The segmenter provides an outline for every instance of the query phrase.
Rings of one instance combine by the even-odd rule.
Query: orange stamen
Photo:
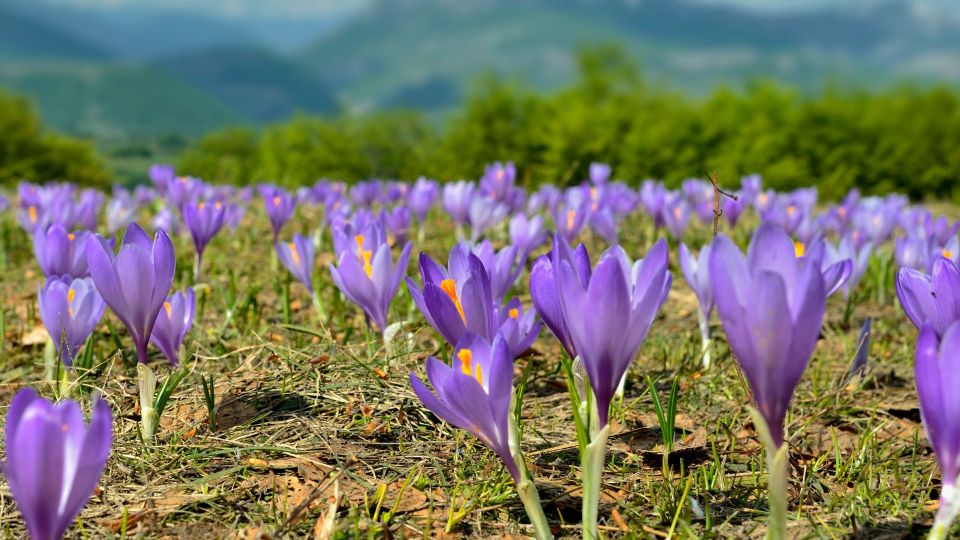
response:
[[[165,302],[164,304],[164,308],[166,312],[168,319],[172,317],[172,306],[170,302]]]
[[[508,316],[511,318],[515,319],[519,317],[519,310],[515,308],[513,308],[508,311]]]
[[[806,247],[804,243],[799,241],[797,241],[794,246],[795,248],[795,253],[797,258],[803,257],[805,254]]]
[[[448,295],[454,303],[457,310],[463,322],[466,323],[465,313],[461,304],[457,296],[456,285],[454,280],[449,278],[443,280],[440,285],[441,289],[448,294]]]
[[[295,242],[288,242],[288,246],[291,252],[294,264],[299,265],[300,263],[300,258]]]
[[[34,206],[30,206],[29,208],[28,206],[28,211],[29,219],[32,224],[36,224],[38,215],[37,212],[37,208]]]
[[[573,229],[576,214],[576,210],[568,210],[566,218],[566,227],[569,232]]]

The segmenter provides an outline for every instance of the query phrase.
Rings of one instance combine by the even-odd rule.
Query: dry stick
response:
[[[739,198],[734,194],[729,193],[723,190],[719,186],[718,176],[716,170],[714,170],[713,174],[705,173],[712,183],[714,192],[714,207],[713,212],[714,216],[713,223],[713,237],[717,236],[719,224],[719,219],[722,215],[722,211],[720,207],[720,196],[722,195],[736,201]]]
[[[334,482],[340,478],[349,468],[357,462],[357,458],[351,455],[347,460],[334,474],[327,478],[325,482],[320,483],[310,492],[305,500],[293,510],[285,522],[275,531],[274,536],[280,539],[294,523],[301,513],[308,508],[321,493]]]

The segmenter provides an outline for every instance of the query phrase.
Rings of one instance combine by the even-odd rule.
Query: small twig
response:
[[[720,188],[716,169],[712,174],[706,173],[713,186],[714,194],[714,207],[713,212],[714,216],[713,223],[713,236],[716,237],[719,225],[719,220],[722,214],[722,211],[720,207],[720,196],[722,195],[732,199],[733,200],[738,200],[738,197],[734,194],[727,192]]]
[[[357,462],[356,456],[350,456],[347,460],[334,474],[327,478],[325,482],[319,483],[308,495],[305,500],[292,511],[286,521],[275,531],[274,536],[280,539],[294,523],[301,513],[308,508],[321,493],[334,482],[340,478],[349,468]]]

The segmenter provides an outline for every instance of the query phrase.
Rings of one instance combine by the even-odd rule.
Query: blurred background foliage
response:
[[[260,128],[239,127],[213,131],[197,140],[153,141],[100,150],[110,158],[105,161],[91,144],[44,130],[28,101],[0,93],[0,180],[7,185],[20,180],[67,179],[87,185],[107,185],[113,178],[126,184],[143,181],[146,162],[165,158],[176,163],[179,172],[218,182],[240,184],[269,181],[288,186],[310,184],[319,179],[414,178],[422,175],[442,180],[477,177],[487,162],[509,160],[517,163],[521,182],[530,188],[544,182],[565,184],[581,182],[592,160],[612,164],[615,177],[635,185],[647,178],[663,179],[671,186],[714,170],[729,184],[736,184],[742,174],[761,173],[769,187],[784,189],[816,184],[825,198],[838,197],[854,186],[870,193],[903,192],[916,199],[960,197],[960,93],[948,86],[896,86],[878,93],[828,87],[817,94],[804,93],[777,82],[755,81],[738,91],[724,86],[696,99],[649,83],[629,56],[615,46],[596,46],[582,50],[578,57],[578,76],[573,84],[554,92],[535,91],[491,75],[477,79],[462,106],[440,120],[415,111],[396,109],[360,115],[345,112],[333,117],[302,115]]]

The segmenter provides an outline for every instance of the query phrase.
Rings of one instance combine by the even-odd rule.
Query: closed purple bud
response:
[[[179,349],[186,335],[189,331],[193,323],[196,303],[193,289],[188,287],[182,292],[178,291],[167,298],[157,318],[150,340],[164,354],[171,366],[179,366]]]

